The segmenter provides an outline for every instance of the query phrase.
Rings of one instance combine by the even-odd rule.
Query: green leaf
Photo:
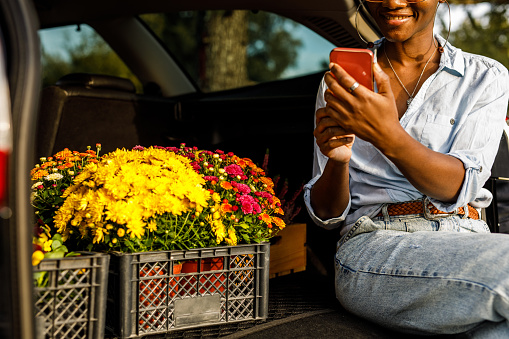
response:
[[[34,277],[35,283],[37,287],[46,287],[48,284],[49,275],[48,272],[44,271],[40,272],[38,272],[34,273]]]
[[[76,252],[70,252],[66,254],[65,257],[72,257],[81,256],[81,254]]]
[[[53,240],[52,245],[51,243],[51,247],[54,251],[55,250],[61,246],[62,246],[62,242],[58,240]]]
[[[51,252],[47,252],[44,257],[50,259],[63,258],[65,254],[65,252],[61,251],[55,251]]]

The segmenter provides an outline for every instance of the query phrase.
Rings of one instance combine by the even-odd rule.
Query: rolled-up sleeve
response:
[[[327,229],[333,229],[341,226],[347,215],[350,209],[351,203],[351,199],[350,199],[347,207],[341,216],[334,218],[323,220],[316,215],[311,204],[311,190],[313,186],[322,174],[326,164],[327,164],[328,158],[321,153],[316,143],[316,139],[314,139],[314,152],[313,173],[313,177],[304,187],[304,202],[309,215],[315,224]],[[327,87],[323,78],[318,90],[315,106],[315,111],[325,106],[324,94]],[[316,116],[314,122],[314,127],[316,127]]]
[[[498,151],[503,130],[506,125],[505,120],[509,97],[509,76],[506,68],[493,68],[491,70],[492,81],[488,84],[472,110],[468,115],[464,124],[455,138],[450,151],[446,153],[457,158],[463,162],[465,170],[465,177],[457,201],[451,204],[442,202],[435,199],[430,199],[435,206],[443,211],[450,212],[459,207],[473,201],[486,198],[478,194],[491,175],[491,169]],[[484,203],[480,203],[480,207],[487,207],[492,199],[484,199]]]
[[[312,207],[310,198],[311,190],[313,186],[319,178],[320,174],[309,181],[304,187],[304,202],[310,217],[314,223],[326,229],[333,229],[342,226],[343,222],[348,214],[351,204],[351,200],[349,196],[349,201],[347,207],[341,216],[325,220],[322,219],[317,216],[316,215]]]

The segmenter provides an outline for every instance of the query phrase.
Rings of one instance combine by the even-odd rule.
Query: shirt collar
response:
[[[462,50],[454,47],[447,42],[444,38],[439,35],[435,35],[436,38],[440,44],[440,45],[444,47],[444,51],[441,58],[439,67],[451,73],[459,76],[463,76],[465,71],[465,66],[464,61],[463,54]]]
[[[435,36],[438,41],[440,45],[444,47],[444,51],[441,56],[439,68],[444,70],[454,75],[460,76],[464,76],[465,66],[464,61],[463,54],[462,50],[454,47],[444,39],[444,38],[437,34]],[[382,37],[374,43],[375,47],[374,48],[375,50],[381,47],[383,42],[386,39]]]

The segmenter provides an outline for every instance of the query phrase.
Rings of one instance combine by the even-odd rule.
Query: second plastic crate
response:
[[[106,307],[106,294],[108,274],[109,256],[104,254],[94,253],[83,253],[79,256],[56,259],[45,259],[33,269],[35,275],[43,275],[45,282],[42,286],[34,287],[35,314],[36,328],[36,338],[41,339],[49,338],[84,339],[98,339],[104,337],[104,331]]]
[[[203,326],[250,320],[265,319],[268,314],[268,292],[270,247],[269,243],[197,249],[185,251],[165,251],[128,254],[118,253],[111,254],[106,329],[109,334],[123,338],[135,338],[147,335]]]

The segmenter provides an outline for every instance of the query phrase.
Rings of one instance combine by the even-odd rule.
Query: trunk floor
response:
[[[365,339],[372,338],[376,339],[431,338],[438,339],[455,338],[455,336],[421,336],[397,333],[360,318],[346,311],[335,298],[334,283],[332,278],[310,273],[305,271],[275,278],[269,280],[269,307],[267,320],[246,321],[182,330],[178,330],[162,335],[152,335],[143,337],[147,339],[172,338],[217,338],[234,339],[241,338],[248,339],[277,338],[281,339],[292,338],[314,338],[327,339],[332,338]]]

